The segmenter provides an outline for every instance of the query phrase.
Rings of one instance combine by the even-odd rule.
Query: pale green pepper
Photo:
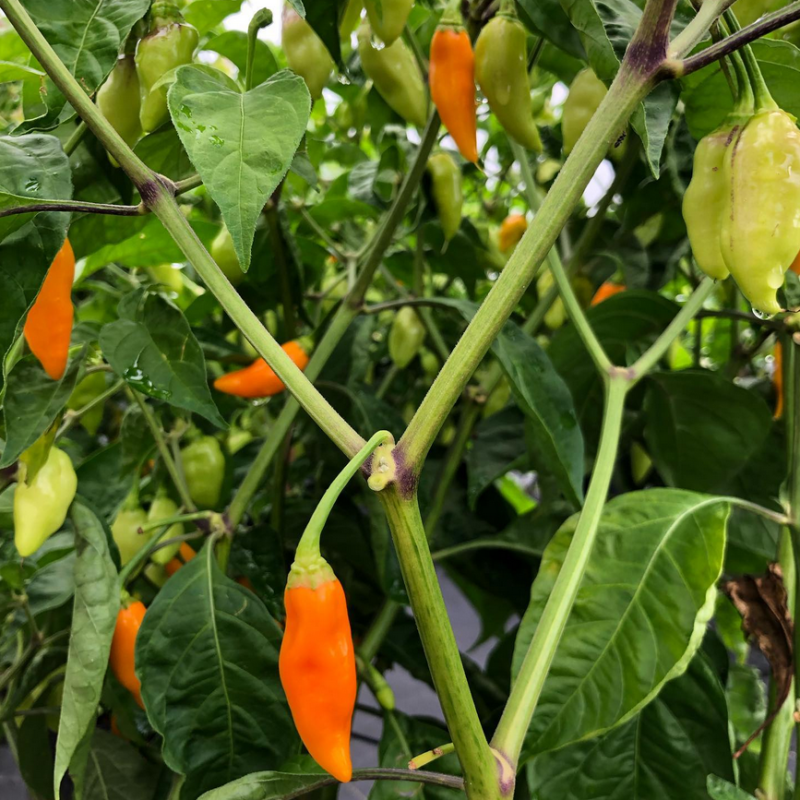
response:
[[[427,170],[431,178],[431,192],[446,241],[451,240],[459,230],[461,224],[463,199],[461,171],[451,155],[441,152],[430,157],[427,164]]]
[[[176,516],[179,512],[179,507],[169,496],[163,486],[152,502],[147,515],[148,523],[156,523]],[[180,542],[167,546],[154,551],[151,558],[154,563],[164,565],[174,558],[180,547]],[[173,523],[162,536],[159,529],[155,529],[151,535],[159,535],[160,540],[165,541],[183,534],[184,528],[182,523]]]

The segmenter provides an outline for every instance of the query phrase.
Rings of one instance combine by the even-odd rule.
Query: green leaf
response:
[[[135,470],[140,466],[141,460],[127,470],[123,466],[123,444],[117,441],[88,455],[76,468],[81,495],[90,501],[104,519],[112,519],[115,515],[116,511],[131,489]],[[138,443],[152,446],[152,435],[148,429],[140,432],[141,437]],[[139,407],[135,405],[128,408],[139,411]]]
[[[257,221],[265,204],[287,172],[304,134],[310,113],[310,97],[303,79],[286,70],[278,73],[264,83],[243,94],[236,83],[219,71],[187,65],[178,70],[175,82],[169,92],[170,111],[178,133],[191,160],[199,172],[208,191],[218,205],[232,237],[242,269],[246,272],[250,265],[252,245]]]
[[[208,384],[205,361],[202,350],[182,313],[161,296],[139,292],[125,297],[134,310],[132,319],[122,319],[104,326],[100,335],[100,346],[105,357],[116,373],[137,390],[157,399],[199,414],[221,428],[227,427],[212,398]]]
[[[226,17],[238,12],[241,8],[242,0],[194,0],[184,11],[185,20],[193,25],[202,36],[220,25]]]
[[[348,0],[315,0],[309,3],[305,15],[306,20],[323,42],[332,58],[340,67],[345,68],[342,60],[341,43],[338,24]]]
[[[207,545],[200,554],[169,580],[147,612],[137,640],[136,663],[150,723],[164,736],[163,757],[172,770],[188,776],[182,790],[191,798],[269,764],[280,765],[297,747],[297,738],[278,676],[278,653],[281,631],[255,594],[226,577],[218,568],[213,547]]]
[[[770,431],[772,416],[767,404],[755,393],[734,384],[717,373],[706,371],[684,370],[677,372],[660,372],[648,376],[644,408],[646,418],[645,437],[653,460],[660,474],[668,485],[703,492],[716,493],[741,470],[750,457],[759,450]]]
[[[82,350],[80,355],[73,358],[61,379],[55,381],[46,374],[35,357],[31,355],[20,360],[8,374],[4,406],[7,440],[0,461],[0,468],[9,466],[49,428],[65,407],[68,399],[76,385],[82,368],[83,354]]]
[[[153,800],[159,780],[159,771],[152,763],[144,759],[137,749],[117,736],[101,729],[96,729],[92,737],[90,750],[82,787],[81,800]]]
[[[707,779],[707,788],[708,794],[712,800],[756,800],[753,796],[729,782],[715,775],[709,775]]]
[[[75,589],[74,578],[74,570],[76,557],[73,552],[64,557],[48,564],[37,571],[26,586],[26,592],[28,596],[32,613],[36,616],[40,614],[60,607],[72,598]]]
[[[728,507],[722,500],[679,490],[656,489],[617,496],[606,505],[588,565],[546,681],[523,750],[524,758],[597,736],[630,719],[654,698],[666,682],[682,674],[701,642],[716,599],[716,582],[721,574]],[[548,546],[531,591],[531,601],[520,626],[514,653],[513,674],[517,675],[571,542],[578,516],[569,519]]]
[[[578,743],[554,752],[544,754],[533,761],[529,773],[529,786],[537,800],[608,800],[623,797],[627,800],[651,800],[655,798],[680,798],[687,800],[708,800],[705,777],[711,772],[717,772],[733,779],[732,757],[728,737],[725,696],[716,674],[706,659],[698,655],[683,676],[665,685],[659,696],[631,721],[600,738]]]
[[[246,66],[248,45],[246,33],[241,31],[228,31],[215,37],[203,46],[203,50],[216,52],[231,61],[237,68],[242,78],[246,73]],[[260,39],[256,39],[253,67],[253,85],[258,86],[279,71],[279,66],[268,44]]]
[[[56,751],[54,782],[55,794],[59,798],[61,781],[69,768],[75,779],[74,758],[88,732],[93,729],[109,657],[111,643],[120,603],[119,579],[108,549],[109,534],[91,509],[78,496],[71,508],[71,517],[76,533],[76,557],[74,573],[75,594],[69,650]]]
[[[132,27],[148,10],[151,0],[87,0],[77,3],[72,0],[23,0],[23,4],[41,32],[52,46],[59,58],[88,94],[93,94],[99,88],[115,64],[119,53]],[[48,77],[43,92],[37,92],[40,102],[34,109],[26,110],[27,119],[22,129],[50,129],[74,113],[63,95]]]
[[[299,797],[311,792],[315,789],[331,784],[332,780],[328,773],[313,772],[308,774],[268,771],[254,773],[203,794],[198,800],[281,800],[288,797]]]
[[[18,63],[0,60],[0,83],[34,79],[38,79],[46,74],[40,70]]]
[[[525,21],[529,28],[533,28],[538,33],[546,38],[562,50],[577,59],[586,60],[586,53],[576,30],[558,0],[519,0],[518,4],[521,18]]]

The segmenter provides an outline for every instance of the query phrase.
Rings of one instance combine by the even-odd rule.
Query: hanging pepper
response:
[[[364,72],[373,82],[375,88],[388,105],[405,120],[421,128],[426,125],[428,110],[428,100],[420,67],[411,51],[402,39],[397,39],[390,45],[377,50],[372,44],[372,32],[366,20],[360,27],[358,33],[358,48]]]
[[[217,439],[211,436],[205,436],[191,443],[181,450],[181,460],[190,496],[194,503],[203,508],[214,508],[218,505],[225,474],[225,458],[219,443]]]
[[[279,658],[280,677],[296,727],[304,744],[317,763],[341,782],[351,780],[350,733],[356,695],[356,664],[345,594],[331,567],[320,554],[320,537],[330,511],[341,491],[379,445],[391,440],[391,435],[383,431],[374,436],[348,465],[326,491],[301,538],[290,572],[285,593],[286,625]]]
[[[147,517],[148,524],[154,523],[174,517],[179,514],[179,507],[169,496],[166,490],[162,485],[150,506]],[[154,563],[164,565],[171,561],[179,550],[180,542],[154,551],[150,557]],[[151,535],[159,535],[161,540],[165,541],[181,535],[185,532],[182,522],[172,524],[163,535],[157,528]]]
[[[210,250],[210,254],[225,276],[234,287],[239,285],[245,276],[240,266],[231,235],[227,227],[223,224],[219,232],[212,242]]]
[[[527,221],[524,215],[518,214],[510,214],[505,218],[501,224],[499,236],[499,246],[501,251],[505,253],[514,248],[527,230]]]
[[[418,315],[411,306],[404,306],[396,313],[388,339],[388,348],[390,357],[398,368],[403,369],[408,365],[419,352],[426,337],[426,332]]]
[[[385,45],[390,46],[401,36],[415,0],[365,0],[365,5],[369,22],[375,34]]]
[[[564,154],[569,155],[607,93],[607,89],[605,85],[597,76],[591,68],[585,68],[578,73],[570,86],[569,93],[563,107],[562,122],[563,150]],[[625,152],[625,139],[617,146],[612,145],[609,149],[612,158],[618,159]],[[620,138],[615,136],[615,142]]]
[[[141,548],[145,546],[150,539],[150,535],[139,532],[139,529],[146,525],[148,520],[146,513],[139,503],[139,496],[138,487],[136,484],[129,494],[116,516],[111,527],[112,536],[119,550],[121,565],[125,566]]]
[[[542,142],[532,115],[532,107],[527,62],[526,41],[527,35],[525,29],[517,17],[513,2],[504,0],[501,10],[481,31],[475,46],[475,72],[477,81],[492,111],[508,134],[522,146],[537,152],[542,152]]]
[[[611,280],[606,280],[599,288],[592,298],[590,305],[595,306],[614,295],[625,291],[627,287],[623,284],[617,283]]]
[[[74,309],[71,296],[75,267],[75,258],[70,242],[66,239],[47,272],[40,290],[32,306],[28,312],[23,332],[29,347],[51,379],[60,380],[66,369],[69,352],[74,314]]]
[[[199,42],[198,30],[186,23],[175,3],[156,1],[151,8],[152,21],[149,33],[139,41],[135,56],[136,66],[140,84],[140,122],[144,134],[155,130],[169,119],[167,100],[168,84],[157,85],[169,72],[180,66],[191,63],[193,54]]]
[[[69,508],[75,496],[77,487],[77,477],[69,456],[63,451],[53,445],[50,449],[47,459],[30,481],[26,480],[28,469],[25,453],[20,460],[19,479],[14,492],[13,511],[15,546],[20,556],[25,557],[32,555],[54,533],[60,529],[64,522]]]
[[[264,359],[260,358],[248,367],[223,375],[215,380],[214,387],[222,392],[243,398],[250,399],[269,397],[284,391],[285,385]],[[305,341],[294,340],[282,345],[282,349],[292,360],[299,369],[304,370],[309,362]]]
[[[350,37],[359,23],[363,8],[363,0],[349,0],[342,10],[339,25],[339,32],[341,37],[349,41]]]
[[[126,52],[119,58],[107,79],[97,93],[96,103],[105,118],[128,145],[132,148],[143,134],[139,115],[141,105],[139,76],[137,72],[134,54]],[[111,162],[115,167],[119,166],[113,156],[109,156]]]
[[[67,409],[77,411],[88,405],[106,391],[106,380],[103,372],[94,372],[84,377],[77,385],[67,401]],[[103,404],[99,404],[81,415],[79,422],[91,436],[95,435],[102,421],[104,412]]]
[[[431,192],[446,241],[450,241],[458,231],[461,225],[463,197],[462,189],[461,170],[450,155],[442,152],[430,157],[427,164],[427,170],[431,178]]]
[[[444,125],[456,143],[463,157],[475,164],[478,159],[476,132],[475,71],[475,59],[470,38],[460,21],[457,10],[451,4],[434,32],[430,52],[429,79],[431,96]]]
[[[141,693],[141,684],[135,672],[135,648],[137,636],[146,612],[145,606],[140,601],[132,601],[127,597],[127,603],[119,610],[110,650],[110,665],[113,673],[121,685],[131,693],[139,706],[144,709]]]
[[[772,377],[776,400],[775,408],[773,418],[776,420],[781,418],[783,414],[784,402],[783,375],[783,370],[782,347],[781,342],[777,340],[774,350],[774,359]]]
[[[304,79],[313,101],[318,99],[334,68],[334,62],[324,43],[307,21],[300,16],[286,3],[283,8],[281,43],[290,68]]]

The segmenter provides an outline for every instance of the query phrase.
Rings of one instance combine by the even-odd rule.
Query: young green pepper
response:
[[[27,557],[34,553],[50,536],[61,528],[77,490],[77,477],[69,456],[57,447],[51,447],[46,461],[30,482],[26,480],[27,467],[24,454],[21,460],[19,479],[14,493],[13,512],[15,546],[20,556]]]
[[[226,277],[234,287],[239,285],[245,276],[240,266],[231,235],[227,227],[223,224],[219,232],[212,242],[210,250],[210,254]]]
[[[372,31],[366,20],[358,30],[358,48],[364,72],[373,82],[375,88],[388,105],[405,120],[419,127],[424,127],[427,121],[428,107],[428,100],[423,78],[419,65],[411,51],[402,39],[397,39],[390,45],[377,50],[372,43]]]
[[[334,63],[324,43],[307,21],[303,19],[286,3],[283,9],[281,43],[290,68],[304,79],[313,101],[318,99],[334,68]]]
[[[148,523],[153,523],[168,519],[179,514],[179,507],[167,494],[166,490],[162,485],[151,504],[147,517]],[[168,563],[176,554],[180,548],[180,542],[167,546],[153,552],[151,559],[154,563],[164,565]],[[160,539],[164,541],[182,535],[184,531],[183,524],[179,522],[170,526],[163,536],[158,528],[150,535],[159,535]]]
[[[449,154],[442,152],[430,157],[427,164],[427,170],[431,178],[431,192],[446,241],[450,241],[458,231],[461,226],[463,198],[461,175],[461,171],[455,161]]]
[[[185,476],[191,499],[200,507],[213,509],[218,505],[225,474],[225,458],[219,443],[213,436],[205,436],[191,443],[181,450],[181,459]]]
[[[401,36],[415,0],[364,0],[369,21],[374,33],[385,45],[390,46]]]
[[[411,306],[403,306],[396,314],[389,334],[388,343],[389,355],[396,366],[401,369],[405,368],[420,351],[426,336],[426,332],[418,315]]]
[[[159,82],[172,70],[191,62],[199,41],[198,30],[186,23],[176,5],[158,0],[151,7],[152,24],[149,33],[138,42],[135,59],[140,85],[140,123],[144,133],[151,133],[169,119],[167,100],[168,86]]]
[[[104,372],[94,372],[84,377],[77,385],[67,401],[67,409],[77,411],[88,405],[106,391],[106,381]],[[104,412],[103,404],[99,404],[80,416],[79,422],[92,437],[96,434],[102,421]]]
[[[98,107],[106,119],[129,146],[133,147],[142,135],[142,128],[140,120],[140,82],[133,53],[126,53],[119,58],[106,81],[98,91],[96,101]],[[118,168],[118,163],[110,156],[111,163]]]
[[[147,524],[147,515],[139,502],[138,486],[134,486],[134,488],[123,503],[111,526],[112,535],[120,554],[121,565],[125,566],[142,547],[146,545],[150,538],[150,534],[139,533],[139,529]]]
[[[562,122],[563,150],[565,155],[569,155],[607,93],[607,89],[605,85],[597,76],[591,68],[585,68],[578,73],[570,86],[569,93],[563,107]],[[612,158],[617,159],[623,155],[625,150],[625,139],[617,146],[611,145],[609,152]]]

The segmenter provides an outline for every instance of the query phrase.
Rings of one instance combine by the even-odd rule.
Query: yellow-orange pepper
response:
[[[144,708],[141,693],[141,684],[135,673],[135,646],[137,636],[146,612],[145,606],[140,601],[134,601],[119,610],[116,625],[112,640],[110,655],[110,663],[112,671],[119,682],[129,691],[133,694],[134,698],[140,707]]]
[[[515,247],[527,230],[527,221],[524,215],[518,214],[510,214],[505,218],[501,224],[499,236],[499,247],[502,252],[507,252]]]
[[[215,380],[214,387],[221,392],[248,399],[264,398],[278,394],[286,388],[284,384],[264,359],[260,358],[247,367],[224,375]],[[298,341],[294,340],[284,344],[282,348],[292,360],[301,370],[305,369],[309,361],[309,357],[306,351]]]
[[[625,291],[626,289],[625,285],[616,283],[610,280],[603,283],[598,289],[591,301],[590,306],[595,306],[614,295]]]
[[[28,313],[23,331],[26,341],[48,375],[52,380],[60,380],[66,370],[73,323],[74,311],[71,294],[74,279],[75,257],[70,243],[67,239],[51,264],[36,300]]]

